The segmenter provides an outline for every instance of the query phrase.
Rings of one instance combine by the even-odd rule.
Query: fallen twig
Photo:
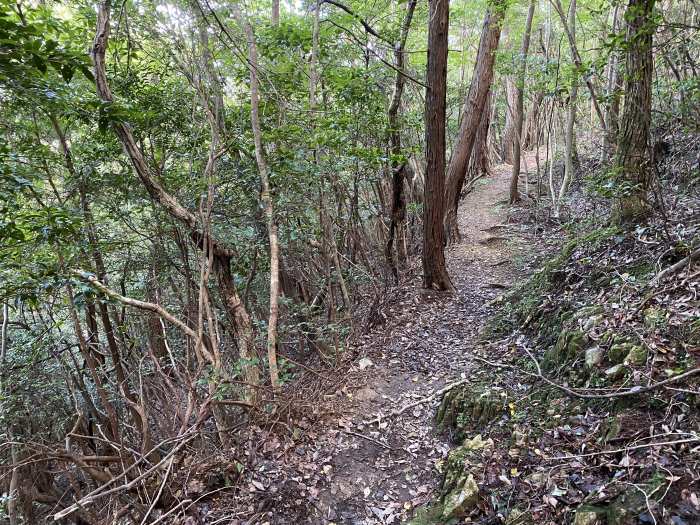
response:
[[[686,257],[671,266],[666,268],[657,274],[649,283],[649,285],[655,285],[659,282],[665,277],[676,273],[681,270],[687,265],[700,258],[700,248],[697,248]]]
[[[166,472],[164,476],[161,484],[158,491],[145,515],[141,521],[141,525],[145,525],[151,513],[159,501],[162,494],[164,488],[167,482],[172,471],[174,460],[174,456],[171,456]]]
[[[538,372],[534,373],[523,370],[518,367],[504,363],[498,362],[492,362],[474,355],[474,359],[492,366],[505,368],[515,370],[526,375],[540,379],[552,386],[563,391],[571,396],[584,399],[608,399],[636,395],[652,391],[669,384],[674,383],[695,375],[700,374],[700,366],[680,374],[647,386],[637,386],[626,390],[602,394],[594,394],[578,391],[557,383],[551,380],[542,374],[539,363],[526,348],[526,353],[535,364]]]
[[[140,460],[135,462],[116,477],[91,492],[72,505],[53,515],[54,521],[58,521],[103,497],[119,492],[132,489],[135,485],[159,469],[190,441],[195,437],[194,429],[200,427],[199,422],[193,429],[179,437],[179,443],[174,447],[160,461],[132,480],[122,485],[106,490],[104,490],[117,480],[127,475],[129,471],[136,467],[141,460],[145,459],[147,455],[144,455]],[[157,449],[155,446],[149,453]]]
[[[395,450],[395,448],[385,444],[377,440],[366,435],[343,429],[342,432],[346,433],[346,434],[358,437],[364,439],[380,446],[388,450]]]
[[[558,460],[565,460],[578,459],[608,454],[614,454],[653,447],[656,446],[667,446],[692,443],[700,443],[700,437],[695,437],[691,438],[671,441],[649,443],[635,446],[616,449],[583,454],[557,457],[543,458],[547,461]]]

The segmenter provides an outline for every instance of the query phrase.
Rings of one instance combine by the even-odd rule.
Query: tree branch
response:
[[[158,304],[142,301],[124,296],[111,289],[99,281],[96,276],[82,270],[75,269],[70,272],[73,275],[108,297],[126,305],[155,313],[181,330],[188,336],[197,339],[198,337],[195,331]]]
[[[347,13],[358,21],[364,28],[366,32],[387,43],[391,44],[393,43],[383,37],[377,32],[363,19],[349,8],[343,4],[334,0],[322,0],[322,3],[327,3],[335,6],[339,8]]]

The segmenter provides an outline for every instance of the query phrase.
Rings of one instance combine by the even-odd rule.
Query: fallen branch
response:
[[[673,275],[681,270],[687,265],[689,265],[696,260],[700,258],[700,248],[697,248],[686,257],[669,267],[668,267],[657,274],[649,283],[649,285],[655,285],[659,282],[665,277],[669,275]]]
[[[517,371],[526,375],[537,378],[556,388],[565,392],[573,397],[584,399],[607,399],[623,397],[645,393],[649,392],[692,376],[700,374],[700,366],[680,374],[647,386],[637,386],[626,390],[602,394],[594,394],[578,391],[557,383],[551,380],[542,374],[539,363],[526,348],[526,352],[537,368],[537,373],[528,372],[518,367],[504,363],[498,362],[492,362],[474,355],[474,359],[492,366],[505,368]]]
[[[452,383],[435,392],[429,396],[420,399],[403,407],[403,408],[391,412],[385,416],[377,416],[375,419],[365,422],[365,424],[376,424],[381,421],[382,417],[386,418],[399,416],[411,408],[433,400],[437,397],[442,395],[456,387],[468,382],[464,379]]]
[[[544,458],[546,461],[559,460],[567,460],[584,458],[608,454],[614,454],[653,447],[656,446],[668,446],[692,443],[700,443],[700,437],[692,437],[694,438],[683,439],[674,441],[656,442],[611,450],[594,452],[585,454],[556,457]]]

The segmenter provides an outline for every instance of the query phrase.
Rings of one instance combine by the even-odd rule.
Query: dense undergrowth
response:
[[[605,213],[592,218],[586,211],[598,199],[590,182],[580,182],[573,213],[559,249],[523,283],[497,300],[496,311],[482,334],[483,341],[473,381],[446,394],[437,415],[439,426],[453,436],[456,446],[442,467],[444,478],[440,499],[417,515],[413,523],[497,523],[516,524],[573,523],[577,525],[667,524],[680,525],[700,522],[700,397],[697,371],[700,358],[699,273],[691,264],[698,242],[698,173],[685,137],[679,137],[673,155],[660,167],[661,181],[666,193],[665,212],[634,228],[610,224]]]

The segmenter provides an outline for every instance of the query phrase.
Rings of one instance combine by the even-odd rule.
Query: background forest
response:
[[[0,303],[2,307],[0,361],[0,519],[14,525],[65,519],[67,523],[187,523],[189,509],[248,484],[256,453],[281,436],[297,441],[329,394],[343,388],[345,373],[358,360],[357,338],[381,327],[392,315],[385,306],[403,290],[424,288],[431,291],[462,289],[445,262],[445,253],[470,239],[459,234],[472,209],[461,209],[460,200],[506,164],[510,181],[507,208],[531,227],[533,246],[544,258],[570,238],[598,232],[592,244],[569,245],[558,262],[575,275],[618,275],[576,289],[563,269],[553,266],[517,274],[536,279],[489,304],[493,341],[519,330],[566,355],[544,356],[560,365],[572,357],[572,330],[548,326],[543,311],[566,321],[556,301],[627,304],[626,323],[661,300],[685,299],[642,330],[669,330],[662,338],[678,359],[643,357],[648,375],[608,373],[617,390],[646,387],[677,375],[697,376],[700,322],[697,315],[698,195],[700,176],[700,4],[695,0],[460,0],[294,1],[130,0],[110,2],[0,0]],[[677,489],[698,513],[697,451],[682,449],[691,460]],[[654,523],[697,523],[696,518],[649,509]],[[612,387],[586,378],[561,380],[567,388]],[[698,422],[685,416],[685,438],[698,447]],[[682,403],[697,410],[697,386],[687,385]],[[257,509],[235,521],[200,521],[204,523],[256,523]],[[279,510],[258,522],[289,523]],[[546,523],[573,522],[573,511]],[[591,366],[588,352],[572,369]],[[206,489],[192,489],[193,479],[205,479]],[[441,488],[443,499],[455,486],[454,480]]]

